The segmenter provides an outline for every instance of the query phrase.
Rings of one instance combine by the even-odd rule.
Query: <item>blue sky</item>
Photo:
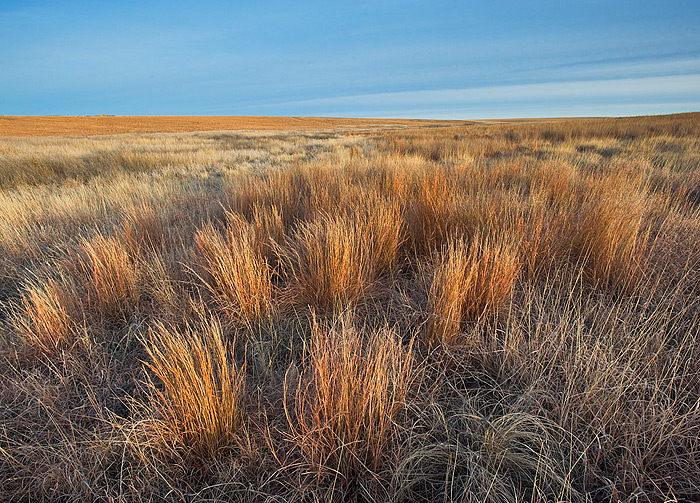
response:
[[[622,115],[700,111],[700,1],[426,1],[197,1],[0,1],[0,115],[103,115],[270,115],[376,117],[473,118]]]

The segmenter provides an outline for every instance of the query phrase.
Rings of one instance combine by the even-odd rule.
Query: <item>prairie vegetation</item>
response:
[[[203,131],[259,130],[309,130],[332,129],[375,129],[405,127],[417,127],[433,125],[464,124],[465,121],[402,119],[368,119],[346,118],[310,117],[225,116],[116,116],[104,115],[82,116],[0,116],[0,136],[69,136],[145,133],[169,133]]]
[[[386,131],[232,132],[0,140],[0,500],[123,501],[696,501],[700,490],[700,114],[671,116],[471,125]]]

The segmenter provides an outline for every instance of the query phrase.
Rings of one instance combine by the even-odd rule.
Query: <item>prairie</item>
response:
[[[0,137],[0,501],[636,501],[697,501],[700,492],[700,113],[649,117],[466,123],[275,118],[268,130],[252,119],[239,132],[221,117],[184,123],[172,118],[137,121],[31,121]]]
[[[0,136],[30,137],[55,136],[72,136],[145,133],[168,133],[225,130],[308,130],[331,129],[390,129],[398,127],[421,127],[465,124],[469,121],[424,120],[408,119],[362,119],[315,117],[271,117],[249,116],[113,116],[107,115],[85,116],[0,116]]]

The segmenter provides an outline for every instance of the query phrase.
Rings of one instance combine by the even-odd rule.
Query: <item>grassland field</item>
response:
[[[650,117],[515,121],[434,121],[277,118],[0,117],[0,501],[266,501],[652,502],[700,501],[700,113]]]

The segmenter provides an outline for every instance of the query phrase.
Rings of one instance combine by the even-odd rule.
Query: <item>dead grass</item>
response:
[[[352,325],[347,314],[328,329],[315,322],[312,327],[306,364],[307,372],[301,375],[294,395],[294,404],[285,405],[292,440],[311,469],[332,478],[339,478],[342,485],[347,485],[380,470],[396,444],[396,420],[409,390],[414,364],[410,346],[405,350],[396,334],[386,328],[366,334]]]
[[[345,128],[349,129],[364,128],[374,129],[404,127],[421,127],[437,125],[451,125],[464,123],[464,121],[409,120],[399,119],[360,119],[309,117],[267,117],[245,116],[84,116],[80,117],[38,116],[27,117],[21,116],[0,116],[0,136],[71,136],[140,133],[164,133],[204,131],[257,130],[312,130]]]
[[[155,407],[165,429],[164,438],[171,437],[194,455],[213,455],[220,448],[230,444],[236,435],[240,435],[244,427],[245,393],[245,365],[236,366],[231,348],[236,344],[226,340],[220,323],[214,318],[207,318],[198,322],[196,326],[188,325],[181,329],[159,325],[150,331],[145,343],[147,353],[150,359],[146,364],[158,381],[149,381]]]
[[[282,258],[286,265],[286,275],[292,279],[289,291],[291,302],[298,305],[305,305],[328,310],[341,310],[363,298],[376,283],[379,277],[390,270],[398,258],[402,237],[403,222],[400,214],[395,207],[380,200],[375,200],[372,208],[363,209],[350,214],[332,216],[325,214],[302,224],[290,238],[281,252]]]
[[[616,501],[625,502],[696,501],[700,492],[700,372],[700,210],[696,193],[700,176],[700,115],[488,123],[435,128],[348,131],[211,133],[82,138],[3,139],[0,143],[0,487],[0,500],[126,501]]]
[[[125,245],[115,237],[105,237],[99,234],[92,238],[84,241],[80,246],[84,257],[81,266],[88,282],[87,304],[101,316],[109,320],[113,320],[129,315],[136,307],[139,299],[140,289],[140,272],[138,268],[137,258],[130,255]]]
[[[450,241],[436,258],[436,262],[433,266],[433,275],[428,294],[428,321],[424,329],[423,337],[430,347],[443,344],[452,345],[458,342],[462,326],[467,321],[473,321],[490,312],[496,311],[511,293],[519,273],[520,265],[515,247],[506,243],[495,243],[477,235],[470,244],[461,239]]]
[[[54,356],[59,352],[70,348],[75,341],[77,326],[77,321],[73,317],[78,303],[70,290],[56,280],[51,278],[44,281],[37,280],[24,286],[21,304],[16,311],[17,315],[14,321],[16,333],[27,343],[49,356]]]
[[[628,286],[643,273],[647,242],[650,235],[645,231],[643,218],[646,209],[647,199],[643,189],[634,191],[629,188],[636,182],[627,177],[614,175],[600,182],[595,182],[589,198],[581,207],[576,231],[573,240],[573,249],[583,263],[590,281],[594,284],[608,285],[613,282],[620,287]]]
[[[270,267],[267,262],[256,250],[254,230],[243,219],[235,222],[229,221],[225,230],[225,237],[210,224],[198,231],[194,238],[197,250],[204,262],[204,267],[208,276],[205,283],[218,305],[233,321],[240,323],[257,323],[272,310],[271,302],[273,290]]]
[[[438,404],[431,404],[419,413],[426,428],[414,441],[419,445],[403,461],[397,472],[395,483],[402,501],[430,500],[438,493],[442,501],[482,501],[486,502],[519,501],[526,495],[529,501],[586,501],[585,497],[573,487],[571,473],[572,460],[566,458],[566,449],[561,449],[561,435],[556,426],[535,415],[516,412],[497,413],[494,417],[484,416],[482,411],[473,408],[468,404],[457,410],[446,410]]]

